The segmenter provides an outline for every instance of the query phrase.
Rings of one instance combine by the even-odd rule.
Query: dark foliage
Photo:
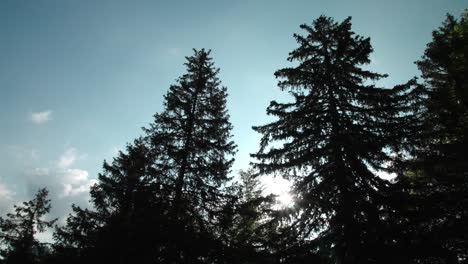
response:
[[[287,258],[294,262],[298,258],[310,261],[329,256],[335,263],[382,263],[383,249],[384,242],[380,234],[386,225],[380,211],[390,184],[376,175],[376,170],[389,171],[387,164],[395,161],[391,149],[398,147],[408,129],[403,125],[417,118],[409,113],[409,104],[418,99],[418,89],[412,89],[415,81],[390,89],[377,88],[373,83],[386,75],[366,71],[362,66],[369,64],[369,55],[372,51],[369,39],[354,34],[351,30],[351,18],[338,23],[323,15],[310,25],[301,25],[307,35],[293,35],[300,46],[289,54],[288,61],[296,62],[295,67],[278,70],[274,75],[280,79],[278,87],[289,92],[293,100],[290,104],[273,101],[267,109],[268,114],[277,117],[277,121],[253,129],[263,134],[260,151],[252,156],[260,160],[255,166],[264,174],[274,173],[293,181],[296,202],[295,215],[291,217],[289,235],[293,234]]]
[[[51,210],[50,200],[47,199],[48,189],[39,189],[34,199],[14,206],[14,213],[8,213],[5,219],[0,216],[0,226],[1,256],[5,264],[17,264],[40,263],[44,256],[46,256],[49,248],[45,245],[39,242],[35,237],[36,232],[43,232],[48,228],[52,227],[56,220],[44,220],[43,217]]]
[[[275,213],[277,212],[273,207],[275,203],[275,195],[262,196],[263,187],[252,169],[245,171],[240,171],[239,175],[240,183],[236,184],[232,194],[234,198],[224,207],[223,222],[224,229],[222,231],[224,240],[226,245],[227,256],[226,263],[237,263],[241,264],[254,263],[274,263],[275,250],[272,246],[270,242],[275,236],[279,226]]]
[[[235,146],[230,137],[231,126],[226,108],[226,88],[220,86],[220,82],[217,76],[219,70],[214,67],[208,52],[204,50],[195,51],[195,55],[187,58],[187,73],[178,79],[176,85],[171,86],[165,97],[165,109],[161,114],[156,114],[154,123],[144,130],[146,135],[127,147],[127,152],[119,154],[112,164],[104,163],[104,172],[99,177],[99,183],[92,188],[91,193],[95,211],[85,210],[75,207],[65,227],[58,228],[56,234],[58,252],[62,252],[65,259],[70,252],[83,261],[108,261],[122,263],[203,263],[222,262],[224,257],[222,253],[224,245],[221,240],[221,220],[224,206],[231,198],[228,191],[229,170],[232,163]]]
[[[226,106],[227,89],[222,86],[218,77],[219,69],[215,68],[208,51],[202,49],[186,59],[187,73],[178,79],[177,84],[170,87],[165,97],[165,111],[154,116],[155,122],[145,131],[150,149],[155,151],[151,167],[155,170],[153,174],[161,178],[169,193],[164,199],[170,199],[171,209],[168,216],[171,222],[170,226],[166,227],[171,229],[170,235],[173,240],[169,245],[170,259],[178,263],[202,263],[208,261],[222,262],[222,256],[219,252],[223,246],[220,242],[220,218],[223,212],[223,204],[231,199],[228,191],[229,171],[232,164],[235,145],[230,139],[232,126],[229,121]]]
[[[46,189],[40,189],[35,199],[18,206],[5,219],[0,217],[1,263],[242,263],[468,263],[468,249],[468,159],[468,91],[466,79],[468,75],[468,11],[458,20],[449,15],[441,27],[435,31],[422,59],[417,62],[425,84],[418,84],[416,78],[393,88],[379,88],[376,81],[387,76],[366,70],[372,50],[370,39],[352,33],[350,17],[339,23],[322,15],[310,25],[301,25],[305,35],[293,35],[299,45],[287,58],[294,66],[276,71],[280,89],[289,93],[291,102],[272,101],[266,111],[276,119],[267,125],[254,127],[262,136],[259,152],[251,155],[256,159],[253,170],[241,171],[237,183],[229,175],[236,147],[231,138],[232,127],[226,106],[227,90],[221,83],[208,50],[197,50],[185,61],[186,71],[169,89],[164,98],[164,109],[144,131],[143,135],[130,144],[109,163],[105,161],[97,183],[91,189],[92,208],[84,209],[74,205],[65,225],[55,227],[53,250],[37,241],[34,234],[54,225],[55,220],[45,221],[43,217],[51,208]],[[263,196],[259,175],[283,177],[293,182],[294,205],[279,208],[274,195]],[[394,173],[398,176],[391,181],[378,177],[381,172]]]
[[[400,220],[404,227],[405,240],[401,244],[406,245],[408,258],[415,263],[464,263],[468,261],[468,190],[468,104],[468,88],[467,84],[468,68],[468,11],[466,11],[458,21],[450,14],[439,29],[433,32],[433,39],[427,46],[423,57],[417,64],[422,73],[424,79],[428,97],[426,104],[427,111],[424,120],[425,127],[421,129],[422,133],[420,144],[416,144],[416,156],[410,163],[409,171],[401,177],[398,187],[403,193],[405,206],[400,206],[398,212],[401,216]]]

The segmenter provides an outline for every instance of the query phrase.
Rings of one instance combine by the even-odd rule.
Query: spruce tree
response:
[[[423,134],[418,136],[420,141],[416,146],[416,154],[407,173],[398,180],[406,197],[402,209],[398,211],[401,217],[398,222],[405,223],[401,233],[406,235],[403,241],[408,249],[408,258],[417,263],[463,263],[468,261],[468,221],[468,199],[466,195],[468,188],[468,89],[467,83],[468,69],[468,12],[466,9],[459,20],[449,14],[441,27],[434,31],[432,41],[428,43],[422,58],[416,62],[421,73],[428,96],[426,102],[426,114],[424,120]]]
[[[203,50],[194,50],[194,55],[186,58],[187,73],[183,75],[177,80],[177,84],[171,86],[165,97],[165,111],[154,115],[154,121],[149,128],[145,129],[147,139],[152,149],[157,149],[163,155],[156,155],[152,167],[159,172],[171,191],[168,197],[171,201],[172,207],[170,214],[172,223],[173,249],[173,261],[180,263],[188,262],[193,263],[201,257],[206,258],[212,255],[217,243],[212,241],[221,235],[216,232],[222,205],[229,198],[223,190],[230,180],[228,174],[233,161],[233,155],[235,151],[235,145],[230,139],[232,126],[229,121],[226,105],[227,90],[222,86],[218,77],[219,69],[215,68],[212,60],[209,56],[210,51]],[[205,241],[205,246],[199,247],[201,240]],[[193,240],[185,239],[190,235]]]
[[[215,68],[208,52],[202,49],[186,59],[187,73],[177,80],[177,84],[171,86],[164,99],[164,111],[154,115],[154,123],[143,130],[146,134],[127,147],[126,153],[120,153],[111,164],[104,162],[104,172],[99,175],[99,182],[92,188],[91,193],[94,210],[84,210],[75,206],[75,213],[70,216],[65,227],[57,229],[56,238],[59,242],[57,248],[65,259],[67,252],[72,252],[80,261],[130,263],[221,263],[224,257],[222,253],[224,246],[221,242],[221,220],[226,203],[232,199],[227,187],[229,179],[228,175],[236,145],[230,140],[232,127],[226,108],[227,89],[221,86],[217,76],[220,69]],[[85,216],[90,218],[84,221],[78,216]]]
[[[98,177],[99,182],[91,188],[91,200],[93,204],[93,210],[73,206],[73,212],[67,220],[67,226],[57,228],[55,235],[57,256],[64,259],[77,258],[77,262],[87,262],[98,263],[105,261],[120,263],[150,263],[155,254],[154,249],[157,244],[157,235],[161,217],[164,214],[159,214],[160,204],[156,200],[161,193],[155,194],[158,190],[158,185],[150,175],[147,169],[150,165],[148,151],[144,141],[140,138],[127,146],[126,151],[119,153],[112,163],[104,162],[103,171]]]
[[[421,72],[427,89],[429,93],[428,108],[430,115],[430,119],[433,138],[433,144],[441,144],[464,140],[466,141],[466,131],[468,127],[468,59],[466,55],[468,52],[468,8],[458,20],[451,15],[447,15],[447,18],[441,27],[433,32],[433,39],[427,46],[423,56],[416,64]]]
[[[394,160],[392,148],[400,146],[404,134],[410,130],[403,125],[414,122],[417,116],[411,116],[407,113],[410,102],[417,99],[416,92],[412,92],[413,81],[392,89],[379,88],[374,83],[387,75],[372,72],[362,67],[370,63],[369,56],[372,50],[369,38],[364,38],[351,31],[351,17],[338,24],[329,17],[321,16],[310,25],[301,25],[306,35],[293,35],[300,46],[289,54],[288,60],[295,63],[293,67],[277,70],[275,75],[279,80],[278,87],[289,92],[293,102],[283,103],[272,101],[266,112],[276,117],[276,121],[262,126],[258,126],[253,129],[262,134],[260,150],[252,156],[258,160],[255,165],[264,174],[277,174],[293,182],[293,192],[295,196],[295,213],[290,222],[290,233],[294,236],[287,243],[291,253],[283,258],[295,262],[299,259],[304,262],[331,257],[333,263],[368,263],[377,262],[382,249],[380,245],[385,244],[378,232],[385,224],[380,211],[390,183],[376,175],[377,170],[391,170],[387,165]]]
[[[233,198],[230,203],[225,203],[224,222],[224,228],[222,231],[226,246],[225,250],[228,257],[226,263],[271,263],[274,252],[270,246],[270,240],[274,239],[278,226],[278,222],[276,218],[272,217],[275,212],[274,208],[275,199],[275,195],[263,196],[264,187],[256,176],[253,169],[248,170],[239,172],[239,181],[235,186],[232,194]]]
[[[5,219],[0,216],[0,246],[2,259],[4,258],[5,263],[12,264],[18,263],[19,264],[38,263],[44,247],[35,237],[36,233],[43,232],[48,228],[52,227],[56,220],[44,220],[44,216],[50,211],[51,207],[50,200],[47,199],[48,194],[48,190],[44,188],[38,191],[34,199],[14,206],[14,213],[8,213]]]

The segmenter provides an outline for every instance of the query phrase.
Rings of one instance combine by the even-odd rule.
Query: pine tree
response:
[[[215,69],[208,52],[202,49],[186,60],[187,73],[178,79],[176,85],[171,86],[165,98],[163,112],[154,115],[155,120],[148,128],[144,128],[145,135],[127,147],[126,153],[120,153],[111,164],[104,163],[104,172],[99,175],[99,181],[91,190],[92,202],[96,210],[84,210],[75,206],[75,213],[70,216],[65,227],[57,229],[56,238],[59,242],[57,248],[65,259],[68,251],[82,262],[153,263],[220,263],[223,259],[221,239],[221,221],[224,205],[231,199],[227,186],[229,180],[228,173],[233,160],[235,145],[230,139],[231,126],[226,108],[226,88],[221,86],[217,76],[220,69]],[[80,216],[90,219],[84,221]]]
[[[379,209],[391,184],[376,175],[377,170],[389,170],[386,165],[395,160],[390,149],[402,146],[401,142],[411,129],[405,125],[415,121],[417,116],[408,114],[408,105],[418,98],[418,92],[413,91],[414,80],[393,89],[378,88],[374,83],[387,75],[370,72],[362,67],[368,63],[372,49],[369,38],[364,38],[351,32],[351,17],[338,24],[328,17],[321,16],[310,25],[300,25],[307,35],[293,35],[300,46],[289,54],[288,60],[295,63],[295,67],[278,70],[274,75],[280,79],[278,86],[283,90],[287,90],[293,99],[290,103],[271,102],[267,114],[277,117],[276,121],[253,129],[263,135],[259,152],[253,155],[258,161],[255,166],[264,174],[277,174],[293,182],[296,213],[290,222],[290,232],[297,238],[289,243],[290,255],[284,258],[293,260],[295,256],[305,262],[331,256],[334,263],[371,263],[377,261],[381,244],[385,243],[379,236],[379,229],[385,225]]]
[[[175,262],[182,263],[194,263],[197,258],[201,257],[206,258],[212,250],[208,244],[201,248],[196,247],[201,244],[197,240],[203,240],[207,243],[218,236],[214,234],[223,202],[229,200],[223,190],[227,185],[230,179],[228,174],[233,161],[232,156],[235,150],[235,145],[230,139],[232,126],[229,121],[226,106],[227,89],[222,86],[218,77],[219,69],[215,68],[209,56],[210,52],[203,49],[198,51],[194,49],[194,55],[186,58],[187,73],[179,78],[176,85],[172,85],[165,97],[165,109],[162,113],[154,115],[154,121],[150,127],[145,130],[151,149],[157,149],[164,155],[156,155],[152,166],[163,175],[162,177],[171,190],[170,197],[173,208],[170,213],[173,225],[173,257]],[[191,234],[193,241],[186,239],[187,235]]]
[[[428,44],[423,57],[416,63],[425,81],[425,85],[429,92],[428,108],[431,115],[432,136],[441,140],[433,140],[433,143],[442,144],[463,139],[466,141],[466,131],[468,127],[468,60],[466,55],[468,52],[468,10],[466,10],[459,20],[455,19],[452,15],[448,15],[447,18],[441,27],[433,32],[433,40]]]
[[[226,244],[225,253],[228,257],[226,263],[272,263],[274,251],[270,247],[270,241],[276,234],[278,224],[278,220],[271,216],[276,212],[272,209],[275,201],[275,195],[264,196],[262,193],[264,187],[256,176],[253,169],[239,172],[239,182],[234,185],[234,189],[232,194],[233,200],[225,205],[224,220],[223,238]]]
[[[103,172],[99,176],[99,182],[91,188],[91,200],[94,206],[94,210],[80,208],[73,205],[73,212],[67,220],[66,226],[57,228],[54,236],[56,240],[56,249],[59,259],[66,259],[75,258],[78,263],[84,262],[99,263],[106,261],[120,263],[151,263],[157,255],[157,248],[160,244],[160,237],[165,235],[161,231],[164,219],[164,211],[169,210],[164,205],[164,193],[157,181],[149,171],[151,165],[149,151],[143,139],[139,138],[132,144],[127,145],[126,151],[118,154],[110,164],[105,161],[103,167]]]
[[[20,206],[14,205],[14,213],[8,213],[6,219],[0,217],[0,228],[1,254],[7,264],[12,264],[16,263],[20,264],[34,263],[38,262],[38,258],[41,254],[43,247],[39,241],[35,238],[35,234],[39,232],[44,232],[46,228],[50,228],[56,221],[56,219],[48,221],[42,218],[49,212],[51,208],[50,200],[47,199],[48,189],[39,189],[34,199],[23,203]]]
[[[468,216],[468,199],[466,195],[468,191],[468,88],[467,84],[468,68],[468,11],[465,11],[459,21],[449,14],[441,27],[433,32],[433,39],[427,46],[423,57],[416,63],[421,71],[428,97],[426,101],[426,107],[427,111],[425,116],[423,134],[419,135],[420,143],[416,145],[416,155],[407,174],[400,178],[400,184],[406,196],[404,203],[405,207],[398,211],[401,215],[400,222],[407,224],[403,229],[406,236],[404,240],[409,250],[408,255],[411,260],[418,263],[463,263],[468,261],[468,224],[466,220]]]
[[[84,209],[73,204],[72,207],[72,213],[68,216],[65,226],[57,226],[54,233],[54,256],[48,261],[51,263],[62,263],[66,261],[71,264],[84,262],[95,263],[90,258],[95,247],[97,247],[97,236],[98,238],[100,228],[104,225],[105,218],[101,217],[98,212],[88,209]]]

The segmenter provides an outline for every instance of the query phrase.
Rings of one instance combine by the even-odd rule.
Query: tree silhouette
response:
[[[456,20],[453,16],[449,15],[441,27],[433,32],[433,39],[427,46],[424,55],[420,61],[416,62],[424,79],[428,97],[426,101],[426,114],[424,120],[425,127],[420,130],[424,133],[419,135],[420,143],[416,145],[416,157],[411,163],[410,171],[400,178],[400,186],[405,194],[404,206],[400,206],[397,212],[401,217],[398,222],[404,223],[401,234],[406,234],[400,243],[408,249],[407,254],[412,261],[419,263],[462,263],[468,261],[468,231],[467,227],[468,209],[468,200],[466,194],[468,190],[468,143],[467,139],[468,131],[468,88],[466,80],[468,73],[468,11],[465,11],[460,20]]]
[[[290,233],[299,239],[289,242],[291,249],[288,258],[293,260],[301,250],[309,252],[310,258],[300,257],[301,261],[310,261],[322,258],[317,255],[332,256],[334,263],[366,263],[377,261],[380,242],[378,229],[385,225],[377,206],[382,203],[390,183],[377,176],[375,170],[389,170],[385,165],[394,160],[390,148],[398,146],[402,136],[393,132],[404,117],[410,122],[417,117],[405,116],[409,103],[417,97],[411,93],[414,80],[393,89],[377,88],[373,82],[387,76],[368,71],[362,67],[370,62],[369,55],[372,51],[369,39],[354,34],[351,30],[351,17],[338,24],[328,17],[321,16],[310,25],[300,25],[307,35],[293,35],[300,46],[289,54],[288,60],[296,63],[294,67],[278,70],[274,75],[280,79],[278,86],[283,90],[287,90],[293,99],[292,103],[280,103],[272,100],[266,112],[278,118],[275,122],[253,128],[263,135],[259,152],[251,155],[259,160],[255,165],[264,174],[277,174],[293,181],[293,190],[296,202],[296,215],[291,221]]]
[[[375,82],[387,76],[366,70],[372,48],[369,40],[351,31],[351,17],[339,23],[322,15],[310,25],[301,25],[306,35],[294,34],[299,47],[290,52],[288,59],[294,66],[276,71],[280,89],[289,93],[292,102],[271,102],[266,112],[277,119],[268,124],[253,128],[262,135],[253,170],[240,171],[239,182],[234,182],[229,175],[236,147],[231,138],[232,127],[226,106],[227,89],[222,86],[208,50],[195,50],[185,63],[186,71],[169,89],[164,98],[164,111],[154,114],[154,120],[139,137],[109,163],[105,161],[97,184],[90,189],[93,208],[84,209],[74,205],[65,226],[55,228],[54,257],[43,259],[47,263],[381,263],[464,263],[468,260],[467,227],[468,212],[467,149],[467,49],[468,19],[466,11],[458,21],[450,15],[441,27],[435,31],[422,59],[417,62],[425,82],[422,86],[414,79],[390,89],[379,87]],[[43,188],[33,201],[25,203],[6,219],[0,218],[1,234],[7,263],[30,263],[37,260],[35,251],[40,247],[33,234],[54,223],[40,218],[51,209]],[[279,209],[275,207],[275,195],[263,196],[259,175],[281,176],[293,182],[294,206]],[[397,177],[391,182],[378,176],[380,172],[396,173]]]
[[[431,114],[433,127],[433,134],[440,139],[439,144],[449,141],[455,141],[466,136],[465,132],[468,125],[468,118],[467,114],[468,104],[468,58],[465,56],[468,52],[467,42],[468,36],[468,10],[466,10],[458,22],[453,16],[449,15],[441,27],[433,32],[433,40],[429,43],[421,60],[416,62],[421,72],[430,95],[428,108]]]
[[[203,263],[223,260],[220,222],[225,204],[232,198],[228,193],[229,170],[232,163],[235,146],[230,140],[232,128],[226,108],[226,88],[221,86],[217,75],[219,70],[214,67],[208,52],[202,49],[186,60],[187,73],[178,79],[176,85],[171,86],[165,97],[165,111],[154,115],[155,120],[149,127],[144,129],[145,135],[127,147],[127,153],[120,153],[111,164],[104,162],[104,172],[99,175],[99,183],[92,188],[91,193],[95,211],[83,210],[75,206],[75,213],[69,217],[67,226],[57,229],[56,237],[60,243],[56,247],[63,252],[77,251],[88,260],[97,261],[114,261],[120,263],[152,263],[156,261],[167,263]],[[80,216],[90,219],[85,222]]]
[[[104,162],[103,171],[99,176],[99,183],[92,187],[91,192],[92,201],[95,210],[83,209],[73,206],[73,212],[67,220],[67,226],[57,228],[55,235],[56,241],[56,249],[60,254],[62,258],[75,257],[80,256],[81,261],[91,261],[95,262],[108,261],[122,263],[128,263],[136,261],[140,263],[149,263],[155,255],[155,246],[158,240],[154,238],[150,244],[150,238],[157,235],[160,220],[162,215],[160,205],[156,200],[157,184],[146,170],[150,166],[148,150],[143,140],[139,138],[127,146],[126,152],[120,152],[111,164]]]
[[[227,89],[222,86],[218,77],[219,69],[215,68],[210,56],[210,51],[194,50],[194,55],[186,58],[187,73],[179,78],[176,85],[172,85],[165,97],[165,109],[162,113],[154,115],[154,121],[149,128],[145,129],[151,149],[156,149],[164,154],[155,156],[153,166],[170,188],[170,193],[167,198],[171,199],[172,207],[170,214],[172,225],[173,250],[172,254],[175,262],[180,263],[193,263],[198,262],[200,257],[209,258],[217,246],[214,240],[220,235],[215,233],[223,202],[230,199],[223,190],[227,185],[229,180],[228,173],[233,160],[235,145],[230,139],[232,126],[229,121],[226,106]],[[195,241],[190,241],[186,238],[190,234]],[[204,240],[205,246],[198,247]],[[209,243],[214,243],[210,248]]]
[[[43,253],[44,248],[35,237],[36,232],[44,232],[48,228],[52,227],[57,219],[47,221],[42,218],[51,210],[50,200],[47,199],[48,189],[39,189],[34,199],[14,206],[14,213],[8,213],[6,219],[0,217],[0,241],[2,242],[1,255],[4,259],[5,263],[9,264],[18,263],[18,264],[35,263],[39,261],[38,257]]]
[[[271,245],[270,240],[274,238],[277,232],[279,226],[277,218],[273,216],[278,212],[273,207],[275,203],[275,195],[264,196],[262,193],[264,188],[257,177],[253,169],[239,172],[239,181],[236,185],[232,193],[233,199],[225,205],[223,216],[224,229],[222,230],[224,242],[227,246],[225,247],[226,263],[271,263],[274,258],[275,250]]]

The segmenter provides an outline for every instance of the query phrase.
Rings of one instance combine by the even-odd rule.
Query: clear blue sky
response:
[[[291,35],[300,31],[299,24],[310,23],[322,13],[340,20],[352,15],[353,31],[370,38],[374,49],[370,69],[390,76],[381,84],[389,86],[403,82],[418,74],[414,61],[420,58],[433,30],[441,25],[447,11],[458,17],[468,5],[467,0],[327,1],[241,1],[176,1],[36,0],[1,0],[0,5],[0,212],[2,216],[12,203],[27,197],[40,186],[50,187],[54,205],[54,214],[60,215],[66,212],[71,202],[85,204],[88,186],[93,183],[104,159],[109,159],[128,142],[141,134],[141,127],[151,123],[154,112],[161,111],[163,96],[168,88],[184,71],[184,56],[192,54],[191,48],[212,48],[212,56],[216,65],[221,68],[220,77],[229,92],[228,105],[234,129],[233,134],[239,149],[233,171],[248,167],[249,153],[257,151],[259,137],[250,127],[267,122],[265,110],[270,100],[284,97],[277,87],[273,72],[287,65],[287,54],[297,45]]]

